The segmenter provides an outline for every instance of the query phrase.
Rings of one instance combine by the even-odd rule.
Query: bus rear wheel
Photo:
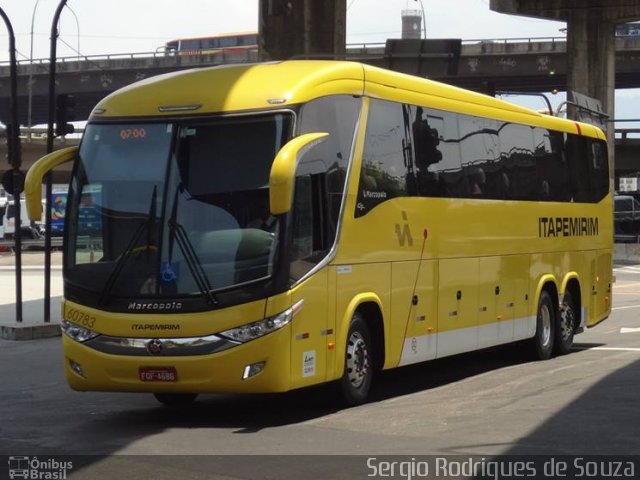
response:
[[[566,292],[564,296],[556,324],[555,335],[555,349],[557,354],[567,354],[572,349],[575,330],[576,313],[574,300],[569,292]]]
[[[374,371],[374,367],[371,335],[368,327],[361,314],[357,311],[353,317],[348,333],[346,347],[344,372],[340,382],[344,398],[348,405],[354,406],[364,403],[368,395],[371,385]]]
[[[154,393],[154,397],[161,403],[167,406],[175,407],[188,405],[194,402],[198,395],[199,394],[183,393],[176,394],[168,393]]]
[[[551,296],[545,289],[541,293],[537,309],[536,332],[533,341],[534,348],[537,358],[544,360],[549,359],[552,354],[554,346],[556,315],[556,309]]]

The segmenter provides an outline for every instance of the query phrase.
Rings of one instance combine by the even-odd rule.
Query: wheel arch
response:
[[[574,314],[576,315],[575,322],[575,328],[577,328],[581,325],[583,320],[582,315],[583,314],[582,309],[583,305],[582,298],[581,285],[578,274],[575,272],[570,272],[564,278],[561,290],[562,296],[559,301],[559,305],[563,300],[564,295],[569,292],[574,302],[575,311]]]
[[[555,335],[559,312],[558,293],[558,288],[555,277],[550,274],[541,276],[535,289],[535,320],[532,324],[532,330],[530,330],[532,351],[537,359],[542,360],[548,360],[552,356],[555,346]],[[547,305],[543,311],[543,305]],[[547,315],[543,314],[547,311]]]
[[[559,291],[556,278],[552,274],[542,275],[539,280],[536,287],[535,294],[535,302],[532,302],[536,309],[539,302],[542,291],[546,290],[550,294],[555,305],[559,305]]]
[[[345,354],[348,334],[352,319],[355,313],[359,312],[362,313],[363,319],[369,328],[372,339],[374,354],[376,362],[375,366],[378,370],[383,368],[386,356],[386,346],[388,335],[386,335],[387,326],[384,321],[382,302],[377,294],[372,292],[359,294],[351,300],[344,313],[336,343],[339,347],[336,353],[336,367],[335,378],[339,378],[344,374]]]
[[[534,300],[531,304],[533,308],[533,318],[535,319],[537,315],[537,311],[541,295],[543,291],[547,291],[551,295],[553,304],[555,307],[555,314],[557,315],[559,311],[559,293],[557,279],[551,274],[547,274],[540,277],[537,283],[533,300]],[[529,336],[533,337],[536,332],[536,323],[535,321],[530,324]]]

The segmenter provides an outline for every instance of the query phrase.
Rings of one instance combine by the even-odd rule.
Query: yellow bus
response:
[[[63,349],[66,378],[74,390],[151,392],[164,404],[186,403],[205,392],[280,392],[337,380],[349,405],[364,402],[377,371],[521,340],[541,360],[570,351],[575,334],[607,318],[611,310],[612,254],[612,202],[605,135],[593,126],[548,116],[489,97],[435,82],[353,62],[289,61],[263,64],[216,67],[168,74],[138,82],[106,97],[93,110],[80,145],[44,156],[29,171],[25,188],[28,206],[39,212],[42,175],[62,162],[75,161],[69,189],[64,241]],[[100,228],[88,229],[78,216],[87,200],[94,206]]]
[[[241,32],[239,33],[227,33],[211,36],[177,39],[166,42],[164,50],[167,55],[198,55],[211,54],[219,52],[234,53],[243,53],[250,50],[257,51],[258,45],[258,36],[257,32]]]

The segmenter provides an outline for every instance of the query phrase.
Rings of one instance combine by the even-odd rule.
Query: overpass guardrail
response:
[[[171,55],[167,54],[164,51],[158,50],[151,52],[109,53],[105,54],[77,55],[57,58],[57,62],[65,63],[83,61],[116,60],[123,60],[149,58],[163,58],[181,56],[176,54]],[[566,42],[566,37],[560,36],[548,36],[544,37],[518,37],[487,39],[462,39],[462,45],[483,44],[517,44],[528,43],[532,44],[539,43],[562,43]],[[352,51],[358,54],[364,50],[373,50],[384,49],[386,42],[355,42],[346,44],[347,52]],[[48,65],[50,58],[28,59],[18,59],[17,65]],[[8,66],[10,62],[8,60],[0,61],[0,66]]]

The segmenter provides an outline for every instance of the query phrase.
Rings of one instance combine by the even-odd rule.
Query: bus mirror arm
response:
[[[277,154],[271,168],[269,180],[269,189],[270,213],[275,216],[289,212],[291,208],[293,198],[296,167],[304,155],[311,149],[324,141],[330,135],[327,133],[308,133],[299,136],[293,139],[283,146]]]
[[[31,221],[40,220],[42,213],[42,188],[43,177],[54,168],[62,164],[74,159],[79,148],[75,146],[59,150],[46,155],[35,162],[28,171],[25,180],[25,185],[24,189],[26,205],[29,218]]]

